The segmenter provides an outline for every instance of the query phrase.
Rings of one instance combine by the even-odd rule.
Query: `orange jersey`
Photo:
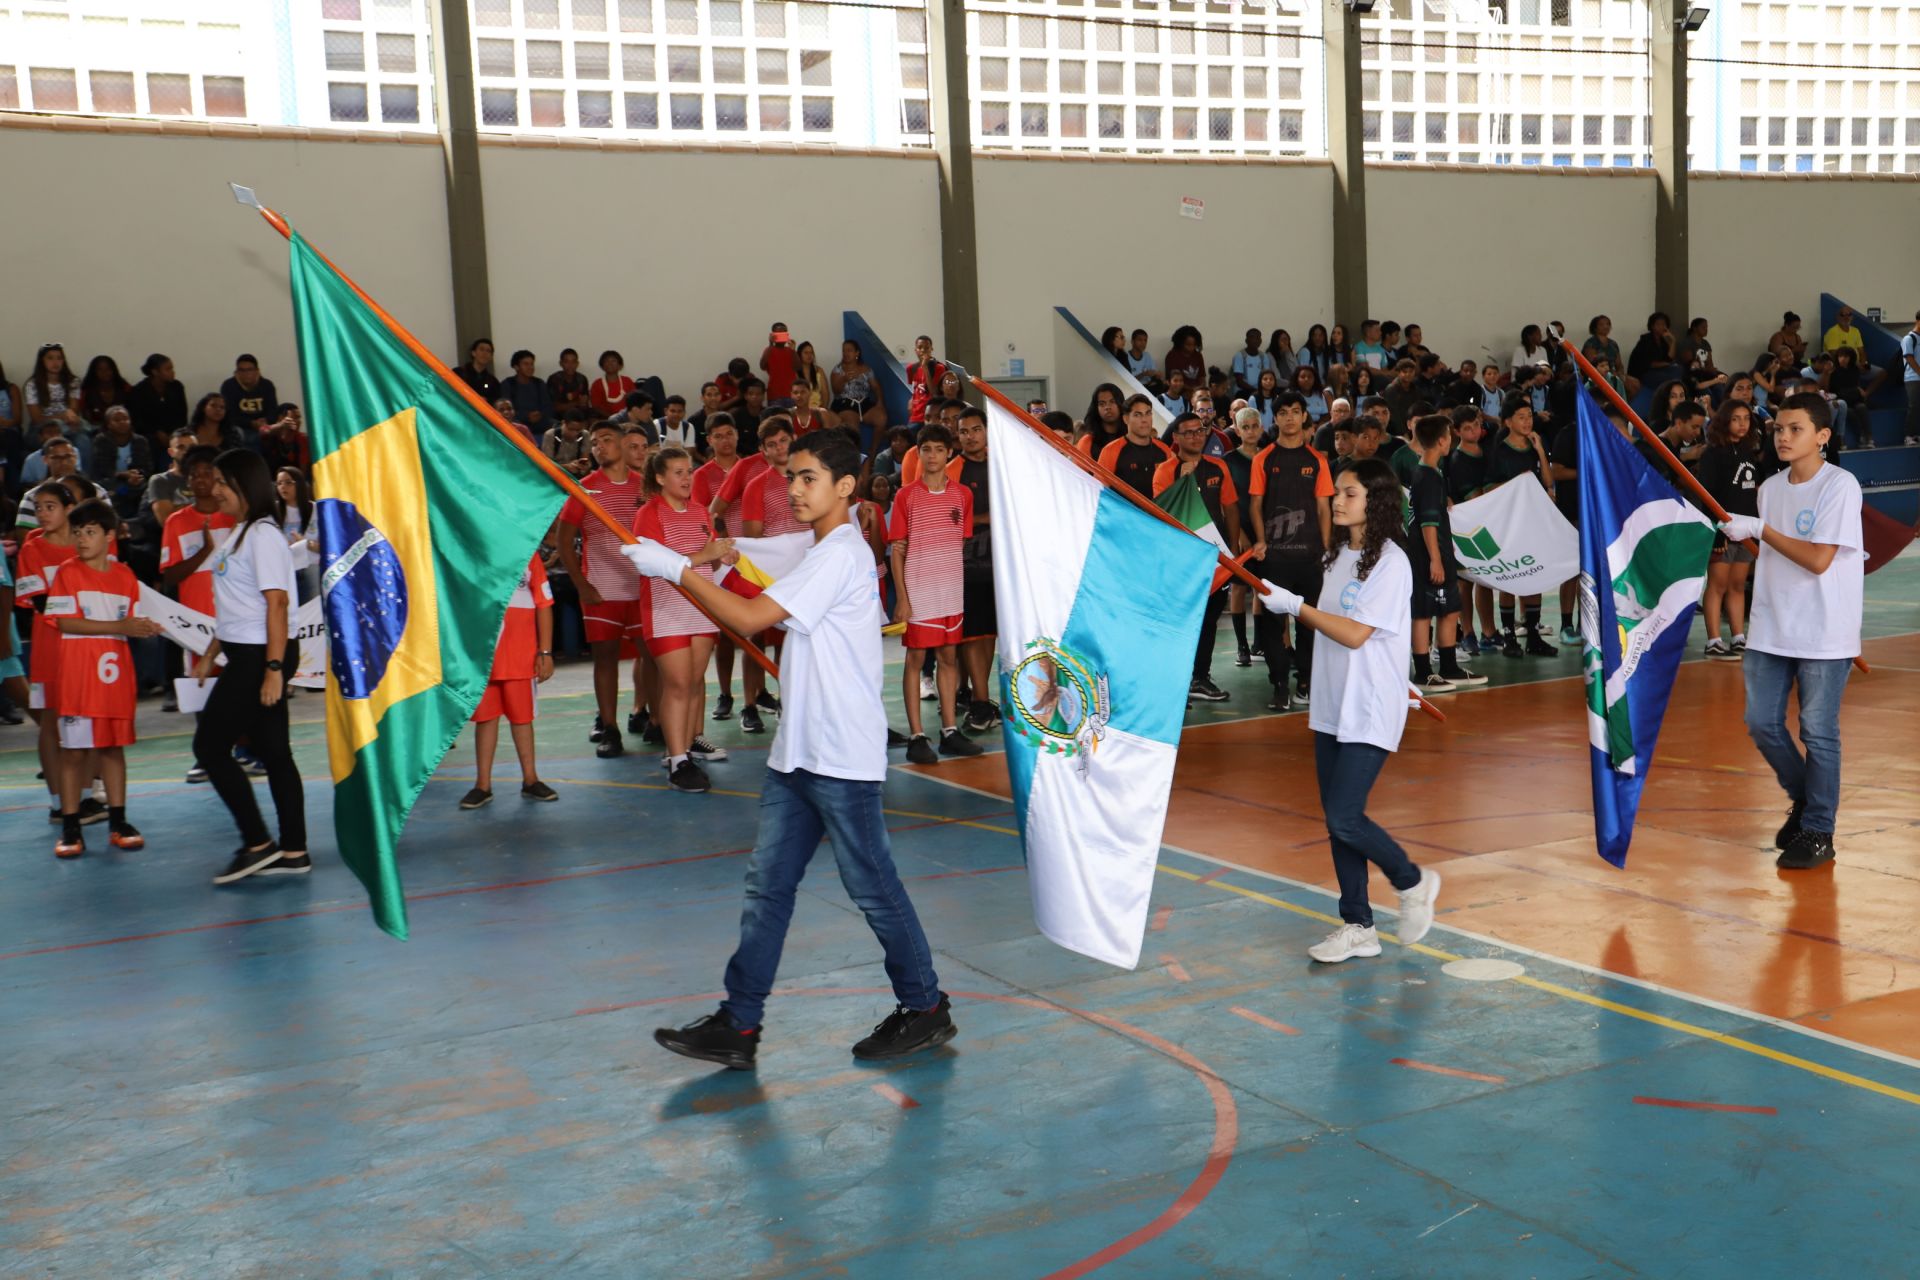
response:
[[[530,561],[510,599],[493,659],[490,680],[496,681],[534,678],[538,647],[537,610],[552,608],[553,597],[546,569],[537,553]]]
[[[1152,437],[1144,444],[1134,444],[1126,435],[1108,444],[1098,456],[1097,462],[1140,495],[1151,498],[1154,471],[1164,462],[1175,456],[1171,448],[1157,437]]]
[[[217,548],[236,524],[234,518],[224,512],[202,513],[189,504],[172,513],[163,526],[160,566],[163,570],[191,559],[210,541]],[[198,569],[179,584],[177,598],[183,606],[209,616],[215,615],[213,577],[211,571],[213,558],[210,554]]]
[[[17,605],[26,605],[39,598],[51,600],[58,577],[66,564],[75,558],[78,549],[72,543],[60,546],[41,536],[27,539],[21,544],[15,588]],[[31,636],[30,681],[45,686],[50,701],[58,675],[60,635],[52,619],[44,611],[35,619]]]
[[[59,633],[60,652],[58,678],[48,695],[51,706],[61,716],[130,721],[135,717],[137,682],[126,637],[118,635],[82,635]],[[56,589],[48,595],[45,617],[55,623],[62,617],[118,622],[132,616],[141,588],[131,568],[113,562],[103,571],[94,570],[75,559],[60,567]]]

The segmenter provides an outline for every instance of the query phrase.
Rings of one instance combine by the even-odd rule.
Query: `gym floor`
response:
[[[1325,969],[1302,954],[1334,921],[1304,714],[1265,715],[1262,672],[1235,669],[1226,627],[1214,675],[1234,698],[1190,712],[1143,962],[1129,974],[1065,952],[1035,935],[1004,773],[996,757],[895,770],[885,792],[896,857],[925,923],[961,1034],[936,1054],[876,1068],[856,1064],[846,1049],[891,1007],[876,945],[823,858],[804,886],[756,1074],[711,1070],[653,1046],[650,1030],[707,1012],[734,940],[766,741],[717,725],[732,755],[707,797],[670,794],[653,757],[593,758],[586,668],[566,667],[541,697],[540,760],[559,804],[523,804],[505,744],[490,808],[458,813],[473,767],[464,739],[423,794],[402,846],[414,940],[381,936],[331,844],[318,694],[295,702],[317,866],[314,876],[209,887],[234,835],[209,789],[184,785],[190,724],[144,703],[130,810],[149,847],[113,853],[95,826],[85,859],[56,863],[28,728],[0,735],[0,1274],[13,1275],[1052,1277],[1724,1277],[1910,1274],[1920,1182],[1919,876],[1920,554],[1868,579],[1868,674],[1849,686],[1839,861],[1813,874],[1776,872],[1769,845],[1784,805],[1741,726],[1738,665],[1692,662],[1682,672],[1626,871],[1594,857],[1576,659],[1480,662],[1496,684],[1440,698],[1446,725],[1416,717],[1375,794],[1373,813],[1445,879],[1438,926],[1424,944]]]

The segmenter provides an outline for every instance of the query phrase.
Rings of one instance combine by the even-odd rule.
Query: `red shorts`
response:
[[[909,621],[902,638],[905,648],[922,650],[933,649],[958,643],[962,637],[964,614],[955,614],[939,618]]]
[[[582,605],[586,637],[590,644],[641,635],[642,619],[641,601],[636,600],[604,601],[598,604]]]
[[[716,633],[707,632],[696,635],[679,635],[659,637],[648,636],[645,643],[648,652],[656,658],[668,653],[689,648],[694,639],[704,639],[711,642],[718,638]]]
[[[136,741],[133,719],[114,719],[80,716],[60,716],[59,721],[59,739],[61,748],[69,750],[101,749],[132,746]]]
[[[535,717],[535,680],[530,678],[490,681],[471,718],[474,723],[490,722],[504,716],[511,725],[531,724]]]

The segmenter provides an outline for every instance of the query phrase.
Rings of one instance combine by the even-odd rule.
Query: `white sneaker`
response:
[[[1398,938],[1403,945],[1410,945],[1423,939],[1433,926],[1436,901],[1440,887],[1440,876],[1430,868],[1421,868],[1421,881],[1414,886],[1399,893],[1399,917]]]
[[[1309,948],[1308,953],[1313,960],[1329,964],[1339,963],[1354,957],[1373,957],[1382,954],[1374,927],[1344,924],[1325,939]]]
[[[932,676],[923,673],[920,679],[920,695],[923,701],[935,701],[938,697],[937,687]]]

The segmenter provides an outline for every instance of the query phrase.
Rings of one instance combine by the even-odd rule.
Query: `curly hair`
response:
[[[1398,545],[1403,539],[1404,496],[1398,479],[1387,464],[1376,459],[1366,459],[1356,463],[1345,473],[1361,484],[1366,492],[1365,519],[1358,563],[1355,573],[1356,580],[1364,581],[1378,563],[1386,544],[1390,541]],[[1323,572],[1333,564],[1344,544],[1328,547],[1323,560]]]

